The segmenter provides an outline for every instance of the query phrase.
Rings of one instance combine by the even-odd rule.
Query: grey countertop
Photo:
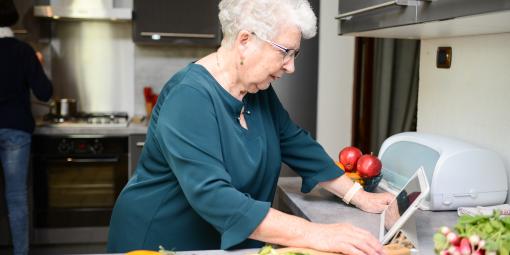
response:
[[[366,213],[354,207],[345,204],[336,196],[320,188],[316,188],[311,192],[307,194],[300,193],[301,181],[300,177],[281,177],[278,183],[278,197],[275,206],[285,208],[294,214],[307,219],[313,222],[324,223],[329,223],[346,222],[365,229],[378,236],[380,220],[380,214]],[[433,234],[442,225],[453,226],[457,219],[456,211],[438,212],[423,211],[419,210],[415,213],[416,217],[412,223],[416,224],[420,255],[434,254],[433,249],[433,242],[432,238]],[[256,253],[258,249],[246,249],[244,250],[228,251],[218,250],[188,251],[178,252],[177,255],[246,255]]]
[[[63,127],[59,126],[37,125],[34,134],[37,135],[95,135],[118,136],[127,136],[135,134],[147,134],[147,126],[144,124],[129,123],[128,127]]]
[[[301,179],[297,177],[281,177],[278,183],[278,188],[279,198],[278,203],[282,203],[290,209],[293,214],[303,217],[313,222],[326,223],[333,223],[342,222],[349,223],[367,230],[377,237],[379,236],[380,214],[366,213],[354,207],[347,205],[334,195],[318,187],[308,194],[300,193]],[[415,224],[418,239],[419,253],[421,255],[434,254],[433,247],[433,234],[442,226],[453,226],[456,222],[458,217],[456,211],[447,211],[437,212],[417,210],[414,219],[408,223]]]
[[[304,194],[300,192],[301,184],[301,178],[297,177],[280,177],[278,184],[278,189],[277,194],[278,198],[275,202],[275,207],[285,208],[294,214],[307,219],[313,222],[324,223],[329,223],[346,222],[365,229],[369,231],[377,237],[379,233],[380,214],[366,213],[354,207],[347,205],[334,195],[318,187],[308,194]],[[450,226],[454,225],[458,217],[456,211],[439,212],[423,211],[419,210],[415,213],[416,218],[409,223],[415,223],[418,239],[420,255],[434,255],[432,235],[441,226],[445,225]],[[215,250],[178,252],[177,255],[244,255],[257,253],[257,249],[245,250],[229,251]]]

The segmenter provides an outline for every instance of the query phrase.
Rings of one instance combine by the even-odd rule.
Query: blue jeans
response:
[[[30,155],[31,134],[23,131],[11,129],[0,129],[0,159],[3,169],[5,188],[5,197],[7,204],[11,234],[12,238],[14,255],[24,255],[28,254],[29,240],[28,226],[29,222],[28,214],[27,193],[27,181],[28,167]]]

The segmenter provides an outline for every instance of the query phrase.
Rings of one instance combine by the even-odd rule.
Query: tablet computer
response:
[[[392,238],[403,226],[406,222],[416,210],[421,202],[428,194],[430,189],[424,169],[421,166],[411,177],[401,190],[396,194],[394,199],[382,213],[381,218],[379,238],[383,245],[389,242]]]

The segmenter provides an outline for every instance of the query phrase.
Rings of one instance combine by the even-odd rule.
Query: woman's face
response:
[[[293,57],[288,57],[284,62],[285,50],[274,45],[275,44],[288,49],[300,49],[301,34],[300,30],[294,26],[286,26],[281,29],[282,32],[275,38],[269,41],[263,39],[254,34],[252,34],[250,49],[247,52],[243,61],[243,65],[239,68],[244,71],[241,72],[243,83],[249,93],[255,93],[260,90],[264,90],[268,88],[270,83],[282,77],[284,73],[290,74],[294,72],[295,69]]]

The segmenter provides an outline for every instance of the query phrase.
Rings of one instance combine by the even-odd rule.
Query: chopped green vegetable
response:
[[[159,253],[162,255],[176,255],[176,253],[172,251],[165,250],[165,249],[161,244],[159,247]]]
[[[277,252],[271,247],[273,246],[267,245],[263,247],[259,250],[258,254],[261,255],[277,255]]]
[[[273,248],[269,245],[265,245],[267,246],[262,247],[257,254],[260,255],[311,255],[307,253],[295,252],[287,252],[280,254]]]

